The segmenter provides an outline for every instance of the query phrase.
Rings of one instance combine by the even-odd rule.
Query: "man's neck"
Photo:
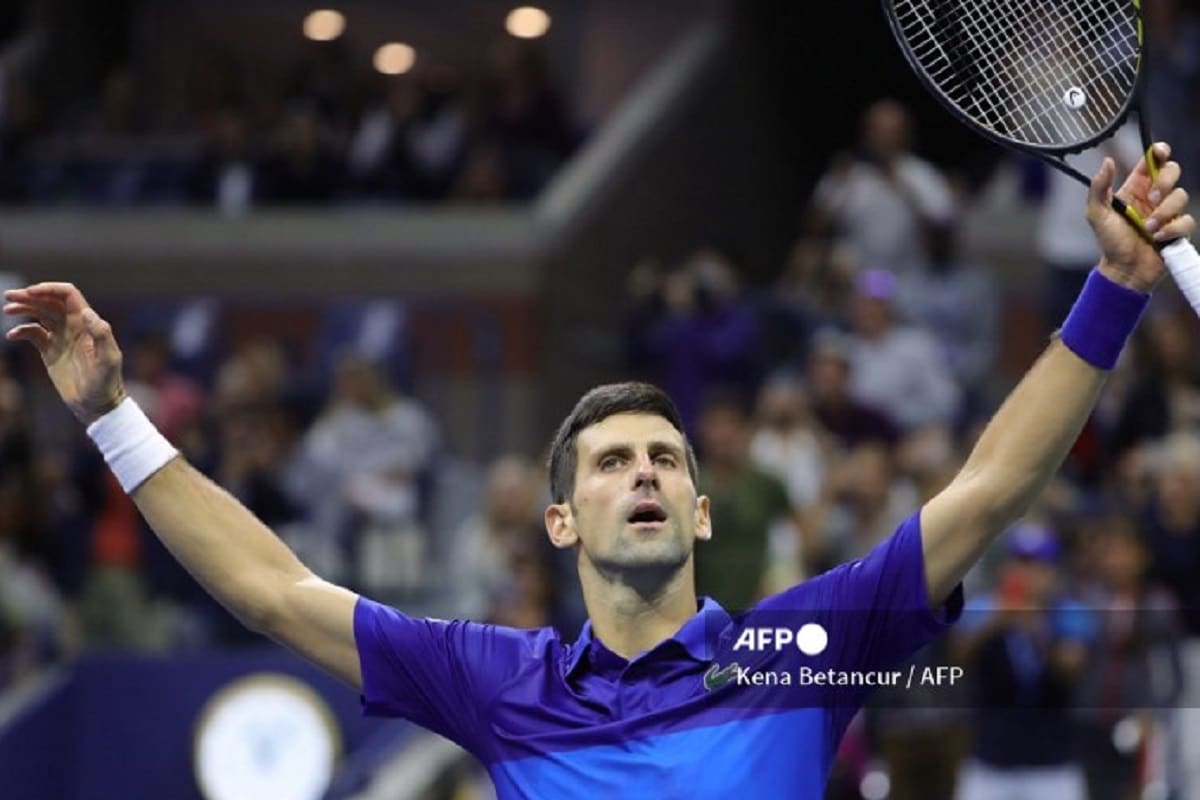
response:
[[[651,649],[672,636],[698,611],[691,560],[658,591],[648,594],[625,582],[600,574],[584,557],[580,564],[580,575],[584,598],[593,633],[610,651],[628,660]]]

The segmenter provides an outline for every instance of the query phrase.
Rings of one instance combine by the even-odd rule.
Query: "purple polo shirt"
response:
[[[734,796],[822,798],[827,775],[846,725],[871,689],[861,686],[802,685],[801,672],[859,674],[889,671],[906,660],[958,618],[962,608],[961,585],[942,608],[931,609],[927,601],[918,512],[869,554],[769,598],[734,618],[709,598],[675,635],[629,661],[606,649],[586,624],[576,643],[568,644],[553,629],[521,630],[471,622],[416,619],[364,598],[357,603],[354,624],[362,671],[364,712],[369,715],[405,718],[451,739],[476,756],[489,771],[500,798],[607,796],[627,798],[726,798]],[[746,630],[795,630],[813,623],[827,631],[828,645],[820,654],[807,655],[795,646],[748,648]],[[796,678],[791,685],[770,684],[787,673]],[[765,676],[767,685],[755,685],[755,675]]]

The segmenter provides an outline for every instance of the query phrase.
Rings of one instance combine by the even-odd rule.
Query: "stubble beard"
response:
[[[653,541],[638,541],[639,534],[628,529],[624,522],[613,539],[613,543],[608,553],[602,554],[594,553],[584,546],[583,552],[599,574],[608,581],[625,584],[635,588],[641,595],[651,595],[670,583],[689,562],[691,555],[684,532],[674,517],[667,520],[667,530],[658,534]]]

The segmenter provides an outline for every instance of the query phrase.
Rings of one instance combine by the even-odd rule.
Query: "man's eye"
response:
[[[617,467],[623,462],[618,456],[610,456],[603,459],[600,463],[600,468],[603,470],[609,470]]]
[[[655,460],[657,464],[664,467],[673,468],[677,465],[677,461],[673,456],[667,455],[659,455]]]

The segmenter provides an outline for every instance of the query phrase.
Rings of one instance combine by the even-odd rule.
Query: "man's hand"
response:
[[[28,341],[38,350],[56,390],[78,419],[86,426],[117,406],[126,396],[121,377],[122,357],[109,325],[90,308],[79,289],[68,283],[40,283],[25,288],[5,291],[4,313],[32,317],[34,321],[18,325],[7,333],[7,339]]]
[[[1141,293],[1150,293],[1167,271],[1156,249],[1117,212],[1111,207],[1112,185],[1116,168],[1112,158],[1107,158],[1092,180],[1087,203],[1086,214],[1102,253],[1100,271],[1111,280]],[[1189,236],[1195,231],[1195,220],[1184,212],[1189,201],[1186,191],[1176,186],[1182,170],[1176,162],[1168,161],[1161,166],[1156,179],[1151,178],[1145,159],[1141,159],[1117,193],[1117,197],[1135,209],[1145,222],[1147,232],[1158,242]],[[1153,151],[1157,162],[1163,162],[1170,157],[1170,146],[1161,142],[1154,145]]]

